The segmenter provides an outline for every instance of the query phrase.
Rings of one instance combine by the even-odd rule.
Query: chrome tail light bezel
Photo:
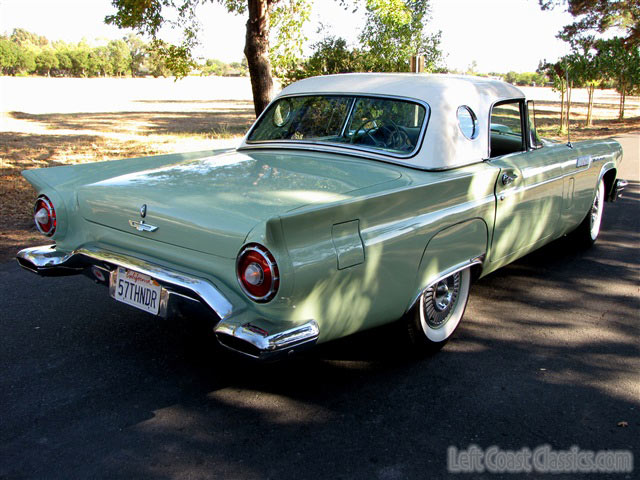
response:
[[[39,195],[34,204],[34,208],[33,213],[35,226],[40,233],[48,237],[50,237],[54,235],[57,229],[57,217],[55,208],[51,200],[45,195]],[[49,229],[45,229],[42,224],[38,221],[37,217],[39,213],[44,208],[46,211],[48,220],[51,225]]]
[[[242,247],[236,259],[236,277],[239,285],[244,293],[252,300],[258,303],[265,303],[271,301],[276,295],[278,291],[280,283],[280,276],[278,266],[274,256],[267,248],[260,244],[256,243],[251,243]],[[257,295],[253,293],[243,280],[242,264],[246,256],[253,253],[257,254],[268,267],[270,278],[268,282],[268,290],[263,295]]]

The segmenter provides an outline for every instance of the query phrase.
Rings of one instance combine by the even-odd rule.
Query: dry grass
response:
[[[61,99],[53,94],[51,105],[28,103],[29,93],[26,89],[23,93],[27,112],[19,111],[0,112],[0,262],[9,261],[21,247],[46,243],[33,226],[31,211],[35,193],[30,185],[19,174],[24,169],[83,163],[165,153],[211,149],[232,143],[247,130],[255,117],[251,101],[207,100],[203,92],[194,92],[205,98],[183,100],[164,97],[157,100],[131,99],[124,103],[120,100],[116,107],[122,111],[96,111],[101,109],[108,110],[109,98],[102,97],[93,104],[72,104],[80,111],[72,113],[51,113],[51,109],[61,106]],[[594,127],[584,128],[587,106],[576,102],[572,110],[572,139],[600,138],[640,130],[640,110],[635,108],[638,99],[629,99],[633,103],[630,116],[637,115],[622,122],[616,121],[617,109],[615,98],[608,98],[596,104]],[[544,136],[561,139],[566,136],[558,134],[559,102],[544,100],[536,102],[538,127]],[[20,109],[20,101],[12,98],[12,106]],[[6,108],[0,105],[0,111]]]

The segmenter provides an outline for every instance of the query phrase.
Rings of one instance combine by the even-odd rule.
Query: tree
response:
[[[17,62],[18,56],[18,46],[7,38],[3,37],[4,38],[0,38],[0,70],[2,74],[9,74],[13,75],[15,71],[15,66]]]
[[[41,75],[50,76],[52,69],[58,68],[59,64],[58,60],[53,50],[49,48],[44,48],[41,52],[37,54],[35,58],[36,68],[36,72]]]
[[[10,40],[22,47],[43,47],[48,46],[49,42],[47,38],[30,32],[24,29],[18,28],[13,30]]]
[[[410,57],[418,55],[425,57],[425,71],[433,71],[442,59],[442,54],[439,48],[440,40],[440,32],[430,35],[425,32],[425,27],[430,18],[429,0],[366,0],[366,23],[360,38],[361,43],[366,51],[366,68],[371,71],[402,72],[409,71]]]
[[[549,63],[545,61],[541,62],[538,68],[538,72],[546,74],[552,83],[552,90],[559,92],[561,96],[561,102],[560,121],[559,128],[560,132],[565,131],[565,119],[568,118],[565,114],[565,96],[567,93],[566,70],[566,66],[561,60],[555,63]]]
[[[608,76],[616,81],[616,89],[620,95],[619,116],[619,120],[623,119],[624,115],[626,96],[640,90],[640,47],[636,46],[628,48],[624,38],[616,37],[608,40],[599,40],[596,44],[597,54],[601,67]]]
[[[142,33],[148,34],[153,38],[156,57],[167,56],[168,60],[165,64],[165,68],[171,68],[175,74],[184,76],[188,73],[183,67],[193,64],[190,53],[197,42],[198,24],[195,11],[198,4],[215,1],[225,6],[230,13],[247,14],[245,50],[251,81],[256,115],[262,112],[270,101],[273,84],[271,64],[269,57],[269,48],[270,20],[272,15],[280,25],[296,25],[296,20],[284,21],[295,14],[302,15],[310,9],[310,2],[301,0],[289,0],[289,4],[281,0],[112,0],[113,5],[117,10],[116,14],[105,17],[106,22],[122,28],[133,28]],[[184,38],[182,44],[178,46],[170,45],[157,38],[160,28],[166,24],[177,26],[183,29]],[[178,18],[168,22],[165,18],[166,11],[174,7]],[[280,28],[281,33],[291,35],[301,31],[299,26],[294,29]],[[301,37],[294,36],[297,40],[301,42]],[[292,4],[295,8],[287,8]]]
[[[140,76],[142,73],[143,65],[146,58],[146,45],[142,38],[130,32],[124,39],[125,42],[129,50],[130,58],[130,62],[129,69],[133,77]]]
[[[112,40],[107,45],[112,72],[118,76],[126,75],[130,70],[131,60],[131,56],[129,48],[127,44],[124,40]]]
[[[365,71],[363,53],[357,49],[349,49],[347,42],[344,38],[332,36],[326,36],[326,37],[312,45],[313,54],[307,59],[295,68],[288,70],[282,83],[287,84],[307,77],[314,76]]]
[[[602,77],[600,61],[595,48],[595,40],[593,36],[581,38],[574,42],[572,54],[568,57],[568,61],[574,74],[576,83],[579,87],[586,88],[588,93],[588,105],[586,126],[592,126],[592,118],[594,94],[595,88],[602,83]]]
[[[303,26],[309,19],[311,11],[311,0],[289,0],[282,3],[281,7],[273,10],[270,20],[270,36],[273,40],[269,49],[269,59],[276,76],[282,78],[299,63],[302,56],[302,43],[308,39],[302,36]]]
[[[17,58],[14,67],[14,74],[27,74],[35,71],[36,67],[36,54],[34,50],[30,48],[18,47],[17,52]]]
[[[543,10],[548,10],[560,5],[568,5],[568,10],[571,15],[580,18],[570,25],[565,26],[558,36],[566,40],[572,38],[579,37],[591,31],[602,33],[612,28],[619,28],[625,30],[627,35],[624,39],[625,46],[635,46],[640,45],[640,2],[636,0],[538,0]]]
[[[106,46],[102,46],[94,48],[90,51],[88,61],[89,76],[109,76],[113,74],[113,69],[111,61],[110,49]]]
[[[55,55],[58,61],[58,68],[59,72],[63,75],[71,75],[72,71],[73,64],[71,58],[70,49],[64,44],[60,42],[55,44]]]

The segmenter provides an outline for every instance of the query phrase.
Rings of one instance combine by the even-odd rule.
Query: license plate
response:
[[[158,314],[160,301],[161,287],[154,279],[148,276],[122,267],[118,267],[115,278],[115,287],[113,293],[114,298],[119,301],[156,315]]]

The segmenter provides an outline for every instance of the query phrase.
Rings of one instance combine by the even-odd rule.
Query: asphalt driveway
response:
[[[549,444],[552,449],[627,450],[640,462],[640,193],[637,159],[626,157],[625,175],[635,180],[622,201],[607,205],[599,243],[587,252],[575,248],[569,240],[558,241],[475,283],[463,325],[448,346],[434,357],[411,358],[397,344],[398,331],[392,327],[348,338],[282,364],[258,365],[213,349],[207,329],[197,321],[163,321],[110,300],[106,291],[82,277],[43,279],[22,270],[13,262],[0,266],[0,478],[150,478],[155,479],[238,478],[447,478],[447,447],[465,449],[470,445],[516,450]],[[457,476],[468,478],[500,478],[486,473]],[[637,472],[610,478],[637,478]],[[576,478],[573,473],[552,478]]]

